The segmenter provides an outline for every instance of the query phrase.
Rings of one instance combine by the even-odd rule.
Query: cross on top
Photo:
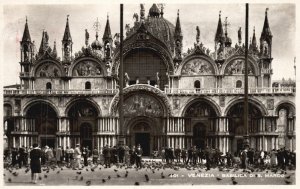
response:
[[[99,23],[98,18],[97,16],[97,20],[93,25],[93,27],[96,32],[100,31],[100,21]]]

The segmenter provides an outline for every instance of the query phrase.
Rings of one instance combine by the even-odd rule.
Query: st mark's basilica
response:
[[[43,32],[40,46],[37,51],[30,35],[30,19],[26,19],[24,32],[20,44],[21,48],[20,73],[20,85],[4,87],[4,139],[6,147],[28,147],[35,143],[52,147],[74,147],[76,143],[101,150],[104,145],[117,146],[119,137],[123,132],[125,144],[129,146],[141,144],[145,155],[149,155],[155,150],[160,150],[164,147],[173,147],[188,148],[193,145],[202,148],[209,146],[220,149],[223,153],[228,151],[235,152],[241,149],[246,130],[243,124],[244,74],[245,46],[242,38],[241,29],[237,31],[238,41],[233,43],[227,30],[226,19],[216,13],[216,27],[213,50],[208,49],[201,41],[200,30],[205,30],[205,26],[196,27],[197,33],[193,46],[188,48],[187,52],[183,52],[183,37],[179,12],[176,20],[167,21],[164,17],[164,11],[155,4],[147,11],[141,4],[139,14],[134,14],[135,21],[133,27],[125,26],[126,34],[123,45],[124,69],[124,123],[119,126],[119,91],[120,33],[112,34],[108,17],[103,35],[97,32],[96,38],[91,40],[87,30],[82,50],[77,52],[73,50],[72,32],[69,27],[72,23],[71,17],[67,17],[64,34],[62,34],[62,57],[58,57],[58,49],[47,42],[51,33]],[[263,28],[259,39],[256,39],[256,31],[251,32],[251,40],[249,48],[248,70],[249,90],[249,141],[251,147],[261,150],[279,149],[284,146],[291,150],[296,150],[295,127],[295,83],[291,81],[272,82],[272,45],[281,45],[272,43],[272,34],[268,19],[268,11],[260,13],[265,15],[265,19],[261,21]]]

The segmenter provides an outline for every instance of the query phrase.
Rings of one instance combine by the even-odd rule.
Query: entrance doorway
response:
[[[193,128],[193,145],[197,147],[199,150],[199,148],[203,150],[204,148],[205,150],[206,144],[206,126],[202,123],[197,123]]]
[[[138,146],[136,145],[140,144],[143,151],[143,156],[149,156],[150,154],[150,133],[135,133],[135,145]]]
[[[92,128],[91,124],[87,123],[82,123],[84,124],[81,124],[80,128],[80,132],[81,146],[86,147],[91,150],[93,146],[91,145],[93,144],[92,141]]]
[[[55,147],[55,138],[52,138],[44,137],[40,139],[41,141],[41,147],[43,147],[47,145],[49,147],[54,149]]]

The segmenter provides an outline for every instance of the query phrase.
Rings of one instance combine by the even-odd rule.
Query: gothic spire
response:
[[[255,48],[257,47],[257,42],[255,34],[255,28],[254,26],[253,32],[252,43],[252,47]]]
[[[223,43],[224,41],[224,33],[222,25],[221,16],[221,10],[219,13],[219,19],[216,33],[215,38],[215,42],[218,42]]]
[[[179,14],[179,10],[178,8],[177,19],[175,29],[175,36],[178,37],[182,37],[181,25],[180,22]]]
[[[268,17],[268,10],[270,9],[266,8],[265,14],[265,18],[263,28],[261,35],[261,40],[265,40],[269,42],[271,40],[272,36],[272,35],[269,24]]]
[[[31,39],[28,26],[27,17],[26,15],[26,21],[24,30],[22,40],[22,42],[31,42]]]
[[[39,55],[43,55],[46,51],[48,47],[48,43],[49,37],[46,31],[43,31],[42,36],[42,38],[39,50]]]
[[[107,20],[104,33],[103,37],[103,41],[111,40],[112,38],[110,25],[109,21],[109,17],[107,14]]]
[[[69,15],[67,15],[67,20],[64,34],[63,39],[62,41],[65,42],[72,42],[72,41],[69,25]]]

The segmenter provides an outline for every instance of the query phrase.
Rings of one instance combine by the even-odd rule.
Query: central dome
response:
[[[149,14],[147,19],[145,19],[145,25],[148,31],[157,38],[164,42],[168,48],[169,48],[172,53],[174,52],[174,47],[175,43],[174,40],[175,26],[170,22],[164,18],[163,17],[163,12],[159,10],[159,9],[156,4],[153,4],[151,8],[149,10]],[[141,23],[142,22],[136,22],[133,28],[128,32],[128,36],[136,32],[139,27],[140,27]]]

